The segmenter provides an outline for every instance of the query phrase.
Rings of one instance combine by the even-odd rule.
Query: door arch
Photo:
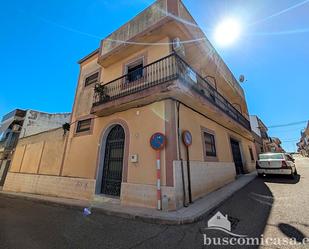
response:
[[[113,126],[109,132],[106,138],[104,155],[103,168],[101,183],[100,194],[108,195],[113,196],[120,196],[122,179],[123,164],[124,160],[125,140],[125,132],[121,125],[117,125]]]

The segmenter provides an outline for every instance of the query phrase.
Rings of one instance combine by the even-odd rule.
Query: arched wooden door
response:
[[[116,196],[120,196],[121,189],[122,175],[123,163],[125,140],[125,134],[124,130],[121,125],[117,125],[112,128],[107,137],[105,149],[104,163],[103,170],[103,176],[101,188],[101,193],[107,195]]]

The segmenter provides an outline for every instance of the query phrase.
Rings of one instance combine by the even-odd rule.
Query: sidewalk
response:
[[[95,199],[93,202],[71,199],[62,198],[38,195],[31,194],[19,193],[0,191],[0,194],[12,198],[20,198],[43,203],[48,204],[67,206],[71,208],[82,210],[86,207],[90,207],[92,213],[99,212],[104,214],[133,219],[137,219],[149,222],[164,224],[185,224],[192,223],[201,219],[202,219],[205,214],[212,210],[225,200],[231,196],[236,192],[255,179],[256,175],[255,171],[249,174],[240,176],[237,180],[221,188],[196,201],[188,207],[176,211],[168,212],[164,212],[152,209],[135,207],[122,206],[119,204],[119,200],[106,199],[105,201]]]

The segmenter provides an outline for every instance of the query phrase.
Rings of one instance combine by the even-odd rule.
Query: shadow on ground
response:
[[[258,178],[237,192],[230,198],[217,208],[208,214],[203,221],[204,228],[206,229],[208,220],[214,216],[219,211],[224,215],[228,215],[228,218],[231,223],[231,232],[240,235],[245,235],[250,238],[260,238],[263,233],[274,202],[274,197],[269,187],[265,184],[264,179]],[[210,231],[204,229],[202,232],[204,236],[212,238],[226,238],[224,237],[232,238],[231,236],[221,231]],[[207,248],[259,248],[259,245],[253,245],[249,246],[245,245],[229,246],[207,245]]]
[[[298,173],[297,175],[294,176],[294,178],[291,178],[291,176],[281,175],[274,175],[261,177],[261,178],[264,182],[273,183],[291,184],[296,184],[300,181],[301,177]]]

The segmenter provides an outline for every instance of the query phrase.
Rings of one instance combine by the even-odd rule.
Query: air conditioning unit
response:
[[[173,39],[173,49],[177,54],[185,56],[185,49],[180,39],[181,38],[176,37],[178,38]]]

